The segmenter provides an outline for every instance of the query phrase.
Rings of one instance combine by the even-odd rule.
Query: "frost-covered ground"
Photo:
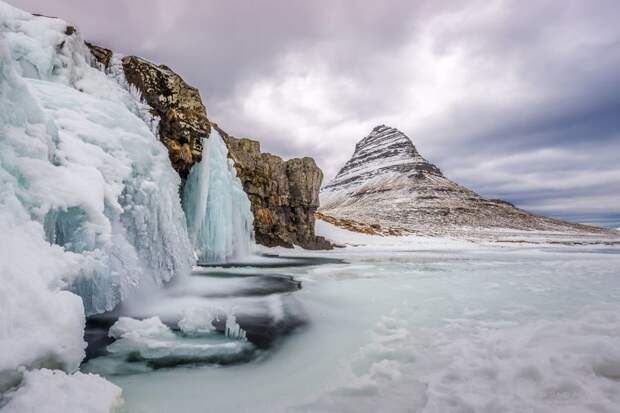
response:
[[[213,411],[397,412],[402,411],[440,412],[620,412],[620,247],[612,245],[587,246],[573,245],[476,243],[445,238],[376,237],[352,233],[318,222],[318,232],[336,240],[356,245],[328,252],[277,251],[291,255],[343,258],[347,262],[283,268],[250,267],[221,269],[222,273],[271,274],[275,272],[291,275],[302,281],[303,289],[291,294],[303,310],[308,324],[252,362],[223,367],[208,365],[162,369],[141,374],[109,376],[111,381],[123,388],[126,412]]]

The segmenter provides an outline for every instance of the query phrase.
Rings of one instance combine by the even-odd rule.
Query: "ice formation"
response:
[[[108,75],[91,65],[91,56],[80,35],[62,20],[31,15],[0,1],[0,392],[20,382],[24,370],[44,367],[75,371],[84,355],[84,315],[111,310],[134,288],[145,283],[161,284],[177,274],[189,273],[194,260],[178,193],[180,179],[170,166],[167,151],[156,137],[155,120],[148,113],[147,107],[126,85],[120,72],[113,67]]]
[[[244,340],[246,339],[246,333],[237,322],[235,315],[232,312],[227,315],[226,319],[225,330],[225,334],[227,337],[236,338]]]
[[[206,330],[200,331],[194,330],[187,334],[183,331],[173,330],[163,323],[158,316],[141,320],[125,317],[121,317],[112,327],[109,332],[110,336],[117,339],[111,345],[107,346],[108,355],[90,360],[83,366],[83,370],[113,376],[140,373],[147,373],[155,369],[165,367],[172,367],[184,364],[199,364],[210,363],[225,364],[248,360],[254,352],[254,346],[241,336],[229,337]]]
[[[228,158],[228,150],[217,130],[213,129],[209,138],[205,145],[203,160],[192,168],[185,187],[184,200],[188,229],[195,253],[199,262],[224,262],[241,258],[250,254],[252,239],[253,218],[250,202],[231,162]]]

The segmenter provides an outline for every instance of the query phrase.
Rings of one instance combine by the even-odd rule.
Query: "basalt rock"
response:
[[[319,193],[323,175],[313,159],[308,157],[285,160],[275,155],[261,152],[259,142],[245,138],[239,139],[228,134],[215,124],[211,124],[224,139],[229,149],[229,155],[233,161],[239,177],[250,199],[254,216],[255,238],[258,243],[268,246],[282,246],[291,247],[295,244],[310,249],[323,249],[332,248],[331,243],[314,233],[315,213],[319,206]]]
[[[95,45],[89,42],[85,42],[86,46],[90,49],[91,54],[97,62],[101,64],[104,69],[108,69],[113,53],[110,49]]]
[[[182,78],[165,65],[156,65],[135,56],[127,56],[122,59],[123,71],[128,82],[139,90],[145,100],[152,109],[152,113],[160,118],[159,129],[160,139],[168,149],[171,162],[174,168],[183,179],[187,178],[192,165],[200,161],[202,153],[202,138],[208,136],[210,132],[210,125],[205,107],[202,102],[199,91],[185,82]]]

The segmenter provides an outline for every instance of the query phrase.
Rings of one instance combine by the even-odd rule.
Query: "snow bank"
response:
[[[0,392],[18,383],[21,375],[19,366],[59,368],[69,371],[75,371],[84,355],[83,329],[85,324],[83,306],[79,297],[63,289],[62,275],[77,270],[79,261],[74,254],[64,252],[60,247],[51,245],[45,241],[42,225],[32,222],[15,197],[7,197],[3,172],[0,168],[0,343]],[[13,211],[8,215],[7,210]]]
[[[107,413],[116,411],[122,404],[121,389],[117,386],[96,375],[79,373],[68,375],[64,372],[43,369],[25,373],[23,385],[17,390],[7,396],[8,402],[3,409],[3,413],[65,413],[69,412],[82,413]]]
[[[350,231],[318,219],[315,222],[315,233],[326,238],[334,243],[350,247],[371,247],[375,250],[387,250],[406,247],[410,249],[462,248],[474,248],[475,244],[465,240],[446,237],[437,237],[413,235],[401,236],[387,236],[373,235]]]

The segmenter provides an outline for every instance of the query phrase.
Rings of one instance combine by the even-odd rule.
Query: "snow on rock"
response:
[[[413,232],[429,234],[462,234],[490,228],[528,230],[544,230],[570,232],[608,233],[608,230],[565,222],[533,215],[504,201],[483,198],[474,192],[447,179],[436,166],[430,163],[420,155],[409,138],[397,129],[382,125],[374,128],[371,133],[357,144],[353,155],[332,181],[322,188],[320,196],[321,206],[318,212],[336,221],[341,220],[349,223],[351,228],[374,226],[376,232],[391,234]]]
[[[65,413],[69,412],[84,413],[110,413],[118,410],[122,406],[121,389],[117,386],[96,375],[79,373],[68,375],[62,371],[43,369],[25,373],[22,387],[7,396],[8,402],[3,408],[3,413]]]
[[[204,335],[216,331],[213,323],[218,317],[218,313],[210,308],[208,307],[189,307],[184,310],[181,318],[178,323],[178,326],[183,333],[188,336],[197,335]]]
[[[317,220],[315,226],[316,233],[334,242],[338,245],[348,247],[347,251],[353,249],[361,250],[384,251],[400,250],[404,248],[410,249],[421,250],[443,249],[448,248],[471,249],[477,245],[468,240],[445,237],[416,235],[394,236],[384,236],[374,235],[352,231],[346,229],[321,220]]]
[[[127,317],[120,317],[117,321],[109,330],[109,336],[118,339],[122,338],[137,339],[148,337],[172,337],[173,335],[172,331],[165,325],[161,321],[158,317],[153,317],[143,320],[139,320]]]

